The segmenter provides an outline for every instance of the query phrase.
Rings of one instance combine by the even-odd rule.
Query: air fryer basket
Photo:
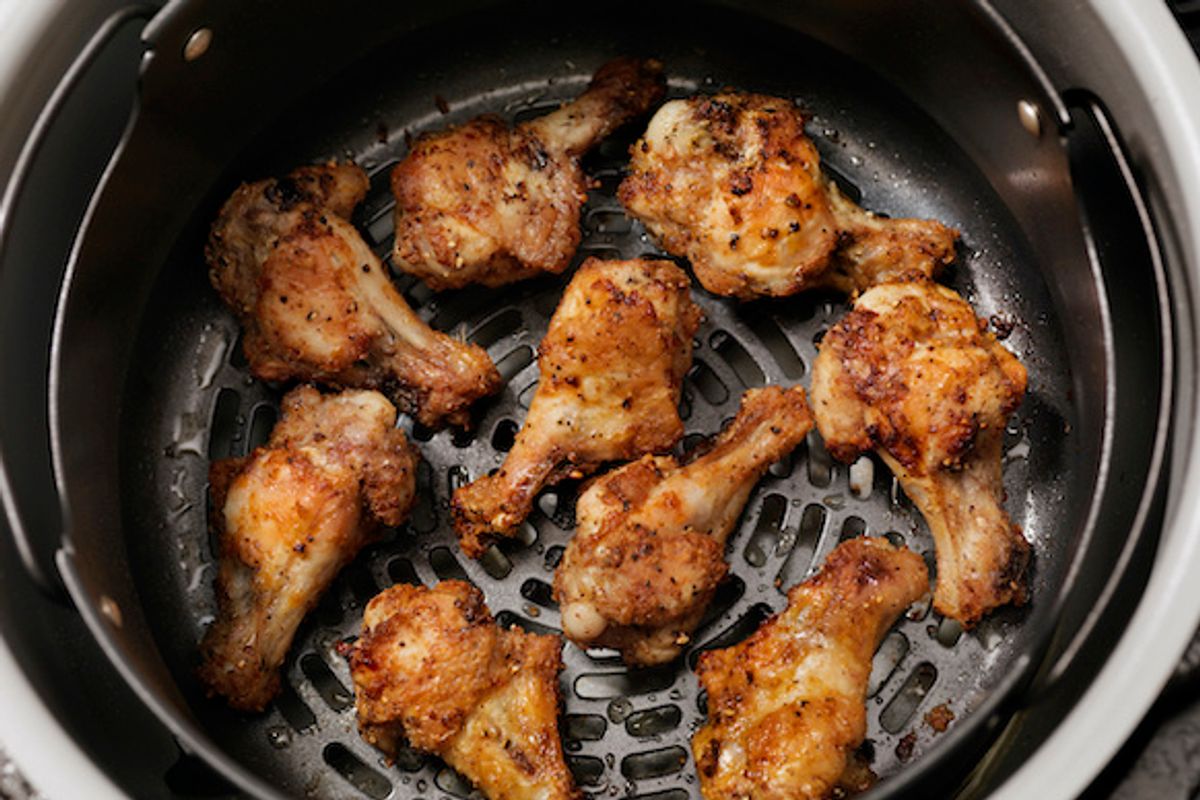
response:
[[[1030,369],[1030,393],[1006,433],[1007,507],[1035,545],[1031,605],[997,613],[967,635],[925,607],[914,608],[887,637],[875,659],[870,689],[868,751],[883,794],[957,781],[1031,678],[1069,595],[1086,606],[1102,589],[1080,575],[1120,567],[1143,531],[1130,529],[1153,488],[1164,374],[1157,275],[1144,263],[1110,270],[1089,255],[1057,126],[1070,127],[1069,112],[1012,51],[988,10],[927,3],[911,17],[915,41],[926,24],[954,34],[952,58],[980,48],[997,55],[984,69],[1008,111],[1000,132],[999,112],[978,97],[965,102],[975,122],[913,90],[943,74],[882,74],[780,21],[714,7],[618,7],[577,19],[535,4],[475,11],[419,24],[390,8],[357,15],[382,46],[364,59],[333,47],[327,63],[298,65],[339,33],[297,8],[275,31],[263,16],[198,17],[189,3],[169,9],[152,30],[141,112],[91,210],[63,296],[56,347],[55,455],[71,540],[58,561],[72,595],[119,667],[186,745],[252,793],[376,798],[466,796],[470,787],[436,760],[408,752],[390,766],[356,734],[348,671],[335,646],[357,633],[364,602],[390,584],[466,577],[480,587],[501,622],[538,630],[558,629],[549,583],[573,527],[574,485],[544,492],[521,538],[474,562],[458,553],[446,508],[453,488],[498,466],[525,414],[537,377],[535,351],[569,274],[497,289],[434,293],[405,277],[397,282],[422,319],[485,346],[507,381],[502,394],[478,406],[473,431],[430,431],[403,422],[424,455],[414,518],[347,568],[296,636],[281,698],[265,715],[236,714],[204,696],[193,675],[197,643],[213,613],[214,549],[206,527],[208,459],[244,454],[269,433],[283,388],[252,380],[241,355],[237,324],[208,285],[201,246],[215,209],[236,184],[330,157],[351,157],[372,174],[372,190],[354,220],[382,258],[389,254],[392,223],[387,173],[413,136],[492,111],[515,121],[542,113],[581,90],[594,68],[614,54],[647,54],[664,60],[673,97],[730,86],[792,97],[813,114],[808,128],[831,175],[872,211],[939,218],[963,231],[958,262],[943,279],[1010,335],[1005,342]],[[842,538],[885,533],[933,559],[929,531],[879,461],[866,489],[851,490],[846,467],[832,463],[815,435],[757,486],[729,549],[731,575],[682,661],[666,668],[629,672],[611,652],[564,648],[564,734],[570,765],[587,793],[677,799],[699,796],[687,741],[704,715],[692,667],[700,650],[737,641],[784,602],[783,591],[809,574]],[[819,337],[847,308],[840,298],[820,294],[741,305],[694,288],[705,315],[681,406],[691,445],[733,416],[743,390],[766,383],[805,383]],[[582,257],[662,257],[639,225],[626,219],[614,195],[638,122],[586,157],[585,168],[599,180],[585,209]],[[806,30],[851,52],[880,33],[851,14],[814,3]],[[1010,91],[1041,106],[1041,136],[1022,130]],[[213,30],[212,51],[188,62],[182,45],[201,23]],[[922,715],[945,703],[957,720],[938,735]],[[1113,317],[1136,349],[1113,343]],[[221,79],[226,98],[202,86]],[[902,64],[881,51],[880,66]]]

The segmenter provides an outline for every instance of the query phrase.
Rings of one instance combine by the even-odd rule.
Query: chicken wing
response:
[[[873,654],[884,635],[902,611],[928,591],[928,578],[923,559],[906,549],[893,547],[886,539],[862,537],[845,541],[831,552],[819,573],[788,591],[788,606],[738,646],[702,653],[696,673],[707,694],[708,721],[693,737],[692,748],[705,800],[819,800],[829,797],[849,765],[848,756],[866,737],[865,701]]]
[[[550,114],[510,128],[501,118],[483,115],[459,127],[421,137],[391,175],[396,200],[394,264],[438,290],[477,283],[496,287],[544,272],[559,274],[566,269],[581,239],[579,221],[588,186],[579,162],[580,156],[622,124],[648,111],[663,95],[664,83],[659,62],[620,58],[603,65],[581,97]]]
[[[582,647],[603,646],[619,649],[628,663],[638,665],[664,664],[677,656],[700,621],[728,567],[724,558],[725,540],[734,527],[755,484],[770,465],[793,450],[813,426],[803,388],[769,387],[747,391],[736,419],[716,439],[710,451],[683,467],[671,456],[647,456],[594,480],[576,504],[577,534],[567,548],[555,576],[554,592],[561,609],[564,634]]]
[[[450,580],[431,588],[399,584],[374,597],[365,609],[362,636],[349,651],[360,731],[368,742],[393,757],[403,736],[412,747],[435,754],[472,781],[489,800],[566,800],[580,797],[565,762],[557,725],[562,642],[558,636],[529,634],[514,627],[503,631],[494,622],[478,589],[465,582]]]
[[[512,536],[529,513],[536,492],[567,477],[581,478],[606,463],[670,449],[684,433],[678,410],[682,380],[691,363],[692,340],[702,314],[691,298],[689,277],[670,261],[603,261],[589,257],[569,283],[538,350],[541,379],[524,423],[501,469],[457,490],[453,497],[454,524],[464,552],[473,557],[481,556],[493,536]]]
[[[790,100],[754,94],[729,93],[668,102],[655,114],[643,138],[633,146],[629,175],[619,187],[619,198],[631,214],[641,220],[670,253],[689,258],[700,284],[713,293],[741,298],[790,295],[808,288],[830,287],[850,293],[886,280],[915,274],[929,276],[953,259],[957,232],[933,220],[879,218],[848,200],[822,172],[817,149],[804,133],[804,113]]]
[[[969,626],[1000,605],[1025,601],[1024,575],[1031,547],[1003,509],[1002,438],[1008,416],[1019,406],[1026,388],[1026,370],[989,332],[967,303],[954,292],[932,282],[883,284],[861,295],[851,312],[825,334],[813,370],[812,391],[815,420],[831,454],[848,462],[863,452],[875,448],[925,517],[935,540],[937,560],[936,610]]]
[[[247,457],[215,461],[209,469],[213,510],[210,521],[221,543],[216,591],[219,613],[200,645],[203,662],[198,674],[211,693],[223,695],[234,708],[260,711],[277,693],[280,683],[279,670],[298,626],[337,574],[374,535],[380,524],[394,526],[403,523],[413,505],[418,454],[395,424],[397,412],[387,399],[375,391],[350,391],[324,396],[310,386],[301,386],[284,397],[282,417],[266,445]]]
[[[254,376],[267,380],[301,379],[342,387],[372,388],[386,391],[398,406],[428,426],[467,423],[470,403],[500,389],[500,376],[483,350],[432,330],[414,314],[393,286],[382,264],[347,219],[367,191],[367,176],[357,165],[328,165],[298,169],[285,178],[242,185],[225,204],[212,229],[206,250],[211,281],[227,304],[239,315],[245,328],[244,349]]]

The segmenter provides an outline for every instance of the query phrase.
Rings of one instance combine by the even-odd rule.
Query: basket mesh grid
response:
[[[362,608],[375,593],[397,582],[424,583],[458,577],[478,585],[499,622],[541,632],[560,630],[550,588],[554,569],[572,533],[576,484],[562,484],[543,493],[518,539],[494,547],[477,563],[458,551],[447,510],[453,489],[499,465],[522,421],[538,380],[536,349],[571,271],[562,277],[531,280],[500,292],[474,289],[438,294],[400,274],[395,282],[419,315],[437,329],[456,333],[486,348],[506,380],[504,391],[479,405],[471,432],[426,430],[403,417],[401,422],[422,452],[417,506],[408,524],[367,549],[342,573],[298,633],[286,666],[284,693],[263,716],[236,715],[209,701],[195,700],[198,715],[222,733],[227,747],[252,768],[295,791],[322,797],[460,798],[474,796],[468,783],[434,758],[404,751],[392,765],[357,736],[348,667],[335,648],[359,633]],[[738,642],[785,602],[784,591],[814,571],[837,542],[858,535],[884,535],[923,554],[932,568],[932,542],[925,525],[881,462],[866,456],[852,469],[832,462],[815,432],[792,455],[773,465],[753,492],[727,550],[731,573],[682,658],[667,667],[628,671],[612,651],[564,647],[562,731],[568,762],[582,789],[590,796],[674,800],[700,797],[688,741],[704,717],[693,668],[700,651]],[[268,437],[283,388],[251,380],[242,354],[236,322],[210,297],[194,328],[191,389],[175,398],[169,438],[155,444],[162,526],[174,543],[195,643],[212,617],[215,543],[209,540],[203,496],[208,459],[244,454]],[[928,599],[911,609],[887,636],[875,657],[869,690],[867,755],[874,771],[884,778],[937,743],[937,734],[922,717],[943,703],[960,719],[984,698],[1013,653],[1000,645],[1019,625],[1024,611],[1002,611],[968,635],[930,610]],[[834,296],[804,295],[783,302],[742,304],[709,295],[696,285],[693,292],[706,317],[694,341],[694,364],[684,384],[681,411],[688,433],[678,449],[682,454],[734,416],[743,390],[760,385],[805,383],[822,333],[846,311]],[[639,224],[626,217],[615,197],[632,134],[605,142],[584,163],[597,181],[583,214],[584,239],[577,258],[663,257]],[[369,243],[388,261],[392,227],[388,171],[404,147],[394,143],[390,158],[370,157],[372,190],[355,220]],[[1029,443],[1025,410],[1008,427],[1005,480],[1015,521],[1027,524]],[[540,91],[525,92],[502,109],[511,119],[540,114],[557,105]],[[184,653],[167,653],[185,687],[199,696]],[[555,95],[570,96],[580,82],[555,85]],[[818,129],[810,131],[823,149],[836,147]]]

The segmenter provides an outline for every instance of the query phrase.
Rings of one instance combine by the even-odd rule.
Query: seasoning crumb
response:
[[[1016,321],[1010,316],[1002,314],[994,314],[988,319],[997,340],[1001,341],[1009,337],[1013,331],[1016,325]]]
[[[925,714],[924,719],[926,724],[938,733],[942,733],[946,731],[949,725],[955,718],[954,713],[945,702],[935,707]]]
[[[911,731],[899,740],[895,748],[895,754],[900,761],[905,762],[910,760],[914,750],[917,737],[915,731]]]

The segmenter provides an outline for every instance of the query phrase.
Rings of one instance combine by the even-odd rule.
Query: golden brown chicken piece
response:
[[[754,94],[727,93],[668,102],[655,114],[643,138],[633,146],[629,175],[620,186],[619,197],[629,212],[642,221],[670,253],[689,258],[700,284],[713,293],[747,299],[762,296],[782,296],[817,287],[831,287],[850,293],[883,281],[916,274],[928,277],[953,260],[957,232],[933,220],[879,218],[847,199],[821,171],[818,152],[804,132],[804,115],[791,100]]]
[[[393,286],[382,264],[347,219],[367,191],[367,175],[353,163],[300,168],[285,178],[242,185],[224,205],[212,229],[206,250],[211,281],[245,326],[244,349],[254,376],[267,380],[301,379],[342,387],[373,388],[387,392],[399,407],[426,425],[468,422],[471,402],[500,389],[500,377],[484,350],[431,329],[413,313]]]
[[[454,523],[463,551],[474,558],[483,554],[492,537],[513,535],[531,510],[533,498],[541,489],[568,477],[580,478],[606,463],[670,449],[684,433],[678,410],[682,380],[691,363],[692,338],[700,323],[701,311],[691,299],[689,277],[671,262],[653,260],[603,261],[591,257],[583,263],[567,287],[539,349],[540,382],[521,430],[499,471],[458,489],[453,496]]]
[[[705,800],[821,800],[830,796],[849,766],[848,757],[866,735],[865,702],[873,655],[884,635],[904,609],[928,591],[928,575],[922,558],[906,549],[893,547],[885,538],[860,537],[843,542],[829,554],[820,572],[788,591],[788,606],[739,645],[702,654],[696,672],[707,694],[708,720],[691,742]]]
[[[361,735],[391,757],[404,737],[412,747],[435,754],[473,782],[489,800],[566,800],[580,797],[565,762],[558,729],[561,640],[558,636],[529,634],[514,627],[503,631],[494,622],[478,589],[466,582],[450,580],[431,588],[399,584],[374,597],[365,609],[362,637],[351,647],[349,657]]]
[[[481,116],[461,126],[421,137],[391,175],[396,198],[394,264],[437,290],[461,287],[474,282],[494,287],[546,272],[560,274],[569,264],[581,239],[579,221],[588,186],[578,158],[618,127],[649,110],[665,93],[660,62],[620,58],[601,66],[584,94],[556,111],[512,128],[496,116]]]
[[[937,561],[936,610],[969,626],[997,606],[1025,601],[1024,573],[1031,547],[1003,510],[1002,440],[1007,418],[1019,405],[1026,389],[1026,370],[995,338],[964,300],[951,290],[928,281],[881,285],[861,295],[851,312],[825,334],[813,369],[812,390],[814,415],[827,447],[838,460],[851,461],[864,451],[876,449],[924,516],[935,539]]]
[[[387,399],[375,391],[350,391],[324,396],[310,386],[301,386],[284,397],[282,417],[265,445],[247,457],[215,461],[209,470],[213,508],[209,521],[220,539],[219,568],[216,584],[218,614],[200,645],[203,661],[199,675],[211,693],[223,695],[233,708],[260,711],[273,699],[280,685],[279,671],[299,624],[340,570],[371,540],[380,525],[397,526],[405,520],[413,503],[418,454],[395,424],[397,412]]]
[[[727,570],[724,554],[726,539],[735,526],[752,489],[769,466],[795,448],[813,426],[803,388],[769,387],[747,391],[735,420],[717,437],[710,451],[683,467],[671,456],[647,456],[594,480],[581,495],[576,506],[577,534],[567,548],[555,576],[554,591],[566,636],[582,647],[602,646],[619,649],[628,663],[636,665],[663,664],[675,658],[688,641]]]

